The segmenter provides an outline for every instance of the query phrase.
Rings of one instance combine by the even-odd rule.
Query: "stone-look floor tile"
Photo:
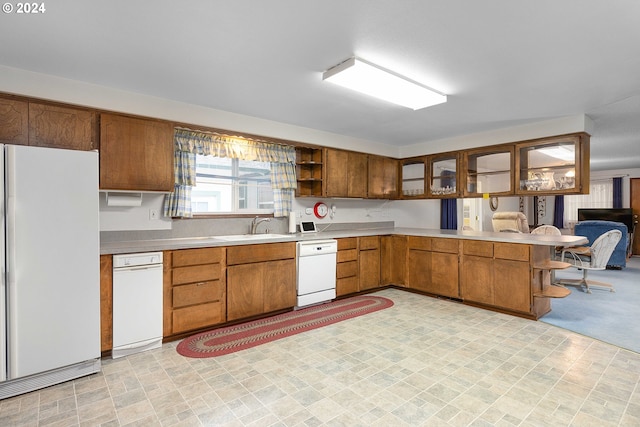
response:
[[[151,403],[147,400],[142,400],[116,409],[118,418],[123,425],[132,424],[130,423],[138,422],[143,419],[148,420],[151,418],[155,418],[157,422],[157,416]]]
[[[187,426],[220,425],[231,426],[460,426],[568,426],[573,425],[640,426],[640,355],[545,324],[401,291],[389,289],[378,293],[394,300],[394,307],[225,356],[208,359],[188,359],[176,353],[177,342],[167,343],[162,348],[118,359],[104,359],[101,373],[34,392],[0,401],[0,425],[23,426]]]
[[[81,424],[89,424],[98,422],[100,423],[109,421],[117,418],[117,415],[115,407],[111,398],[105,398],[105,399],[94,401],[78,407],[78,414]]]

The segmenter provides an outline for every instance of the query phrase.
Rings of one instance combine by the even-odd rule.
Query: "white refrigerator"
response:
[[[3,183],[0,187],[1,251],[0,330],[0,399],[30,391],[100,371],[100,302],[98,152],[93,152],[24,146],[0,145]]]

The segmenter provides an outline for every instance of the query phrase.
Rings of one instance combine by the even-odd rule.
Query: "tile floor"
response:
[[[174,341],[158,349],[116,360],[104,360],[102,373],[32,393],[0,401],[0,426],[221,426],[640,426],[640,355],[540,322],[531,321],[397,290],[388,289],[377,293],[396,302],[391,308],[222,357],[206,359],[188,359],[176,354]]]

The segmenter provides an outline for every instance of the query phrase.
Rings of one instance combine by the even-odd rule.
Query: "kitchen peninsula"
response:
[[[337,239],[339,245],[338,262],[346,260],[345,266],[353,264],[353,277],[357,278],[359,242],[363,239],[377,238],[378,246],[373,247],[379,255],[378,287],[363,286],[342,291],[338,280],[338,296],[375,291],[383,287],[392,286],[483,308],[536,320],[551,310],[550,298],[566,296],[569,291],[550,284],[551,270],[568,266],[553,260],[556,247],[581,245],[588,242],[581,236],[560,236],[410,228],[383,227],[353,229],[322,232],[312,236],[300,234],[248,235],[241,239],[236,236],[212,236],[102,242],[101,247],[103,266],[116,254],[152,251],[165,251],[164,295],[165,317],[165,340],[180,338],[181,334],[223,324],[229,321],[220,305],[226,306],[227,314],[232,309],[226,287],[225,250],[240,245],[252,245],[252,250],[267,253],[291,253],[285,248],[297,241],[310,240],[320,237]],[[217,313],[215,323],[190,318],[191,330],[172,329],[172,299],[177,287],[172,282],[172,266],[166,263],[174,256],[217,247],[216,268],[220,270],[216,275],[220,289],[216,291]],[[109,329],[108,290],[111,286],[108,266],[102,269],[103,305],[103,337]],[[263,307],[271,307],[258,312],[257,316],[293,308],[293,303],[272,304],[266,300]],[[295,296],[296,289],[295,280],[286,280],[279,286],[278,296]],[[196,308],[211,301],[193,299],[190,303]],[[201,260],[202,267],[209,266],[207,260]],[[109,349],[108,343],[103,343],[103,352]],[[283,298],[282,301],[295,301],[295,298]],[[264,292],[264,298],[269,299],[270,292]],[[339,267],[338,275],[344,274]],[[198,270],[198,266],[189,267]]]

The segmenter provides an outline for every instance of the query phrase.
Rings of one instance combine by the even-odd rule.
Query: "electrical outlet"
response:
[[[149,209],[149,220],[155,220],[159,219],[159,213],[157,209]]]

